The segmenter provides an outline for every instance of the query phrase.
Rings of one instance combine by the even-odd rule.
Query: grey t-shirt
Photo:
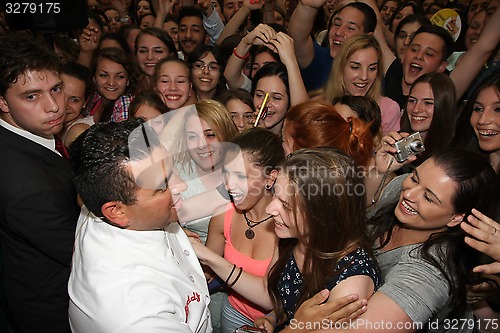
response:
[[[422,324],[422,329],[417,332],[472,332],[473,319],[471,311],[466,311],[460,319],[448,319],[447,316],[451,308],[450,299],[448,293],[450,286],[443,274],[435,267],[421,258],[418,250],[414,250],[421,244],[414,244],[401,247],[385,252],[375,252],[377,261],[382,272],[383,284],[379,290],[389,297],[403,309],[413,322]],[[437,256],[436,251],[431,251],[432,255]]]
[[[399,176],[398,176],[391,180],[383,189],[380,197],[373,207],[372,206],[366,215],[367,219],[372,218],[380,209],[389,204],[394,203],[398,200],[401,192],[402,187],[402,183],[406,178],[409,174],[404,174]]]

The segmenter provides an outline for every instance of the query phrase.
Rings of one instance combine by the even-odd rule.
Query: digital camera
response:
[[[400,140],[393,144],[397,151],[395,154],[395,158],[397,162],[402,163],[407,160],[410,156],[415,155],[424,151],[425,149],[421,136],[419,132],[415,132],[407,137]]]

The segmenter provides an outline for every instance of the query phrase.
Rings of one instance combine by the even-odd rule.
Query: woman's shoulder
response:
[[[373,281],[376,289],[381,285],[381,275],[374,256],[368,250],[359,247],[342,257],[337,264],[336,269],[339,273],[328,286],[329,288],[331,283],[332,285],[337,284],[341,281],[353,276],[360,275],[365,275],[370,277]]]

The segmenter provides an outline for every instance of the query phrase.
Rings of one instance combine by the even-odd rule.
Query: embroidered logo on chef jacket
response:
[[[187,295],[187,300],[185,306],[185,310],[186,324],[188,320],[189,310],[189,304],[194,301],[198,302],[199,304],[200,300],[200,294],[196,292],[191,293],[193,294]]]

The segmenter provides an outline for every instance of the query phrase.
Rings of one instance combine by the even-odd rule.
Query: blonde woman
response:
[[[365,34],[361,34],[352,37],[345,41],[340,49],[338,54],[335,58],[329,79],[325,87],[325,93],[319,99],[330,105],[334,99],[347,95],[369,97],[379,104],[381,111],[383,133],[385,134],[391,131],[399,131],[401,113],[398,104],[390,98],[383,96],[381,92],[383,72],[383,58],[382,51],[378,42],[372,35]]]

